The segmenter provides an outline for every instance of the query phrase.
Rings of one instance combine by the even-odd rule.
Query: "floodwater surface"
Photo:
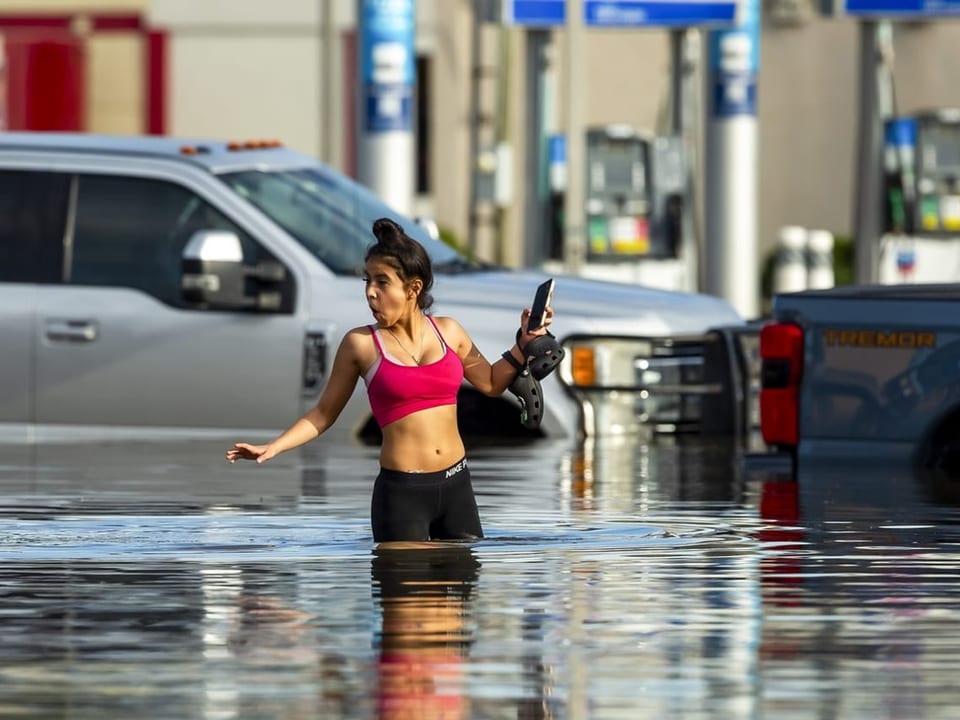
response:
[[[0,718],[865,718],[953,718],[960,703],[955,675],[960,663],[959,503],[952,482],[914,477],[904,469],[823,468],[796,478],[743,471],[738,456],[723,446],[701,444],[547,443],[470,450],[470,466],[487,537],[477,542],[396,550],[372,546],[368,509],[377,449],[313,445],[306,454],[289,453],[264,466],[223,462],[224,441],[176,443],[69,443],[0,448]]]

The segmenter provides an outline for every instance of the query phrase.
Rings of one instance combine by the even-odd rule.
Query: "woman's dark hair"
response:
[[[396,271],[401,281],[405,284],[418,277],[424,286],[416,299],[420,310],[427,310],[433,303],[433,298],[430,292],[433,284],[433,274],[431,261],[426,251],[420,243],[407,235],[399,224],[388,218],[381,218],[374,221],[372,231],[378,241],[368,249],[365,260],[376,258],[385,262]]]

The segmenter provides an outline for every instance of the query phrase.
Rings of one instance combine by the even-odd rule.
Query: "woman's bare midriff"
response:
[[[460,461],[465,456],[465,449],[458,430],[456,405],[446,405],[415,412],[387,425],[382,429],[383,439],[380,456],[380,467],[405,472],[432,472],[448,468]]]

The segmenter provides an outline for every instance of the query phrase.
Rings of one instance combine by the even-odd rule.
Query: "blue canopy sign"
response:
[[[733,25],[737,20],[743,0],[583,0],[583,19],[585,26],[593,28],[683,27],[722,25]],[[501,17],[505,24],[534,28],[561,27],[567,22],[567,0],[502,0]]]
[[[732,25],[737,21],[739,8],[743,0],[584,0],[584,24],[589,27],[688,27],[710,25]]]
[[[940,17],[960,16],[960,0],[826,0],[836,14],[844,14],[852,16],[884,18],[912,18],[916,19]]]
[[[566,22],[566,0],[503,0],[501,11],[501,16],[504,24],[536,28],[563,26]]]

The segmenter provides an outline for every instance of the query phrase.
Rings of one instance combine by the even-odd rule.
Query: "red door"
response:
[[[7,130],[80,131],[85,130],[85,58],[82,41],[68,31],[55,29],[41,31],[8,31],[3,34],[6,59],[6,102],[5,125]]]

